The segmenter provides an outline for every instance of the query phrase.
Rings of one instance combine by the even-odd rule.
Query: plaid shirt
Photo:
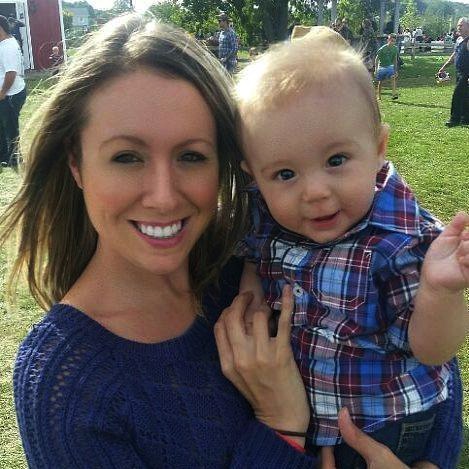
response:
[[[226,30],[222,30],[219,34],[219,48],[218,53],[219,59],[226,59],[222,64],[230,71],[234,70],[237,60],[238,40],[236,34],[231,27]]]
[[[379,172],[373,205],[364,219],[337,240],[321,245],[282,228],[273,219],[257,188],[251,186],[253,227],[239,247],[238,253],[257,264],[267,301],[271,308],[279,311],[281,291],[285,283],[292,284],[295,301],[295,310],[292,320],[292,344],[295,357],[303,378],[311,405],[312,417],[309,432],[313,445],[337,445],[341,441],[337,423],[338,409],[347,406],[355,423],[365,431],[375,431],[391,421],[425,410],[448,397],[447,384],[450,374],[448,366],[430,367],[419,363],[412,355],[408,340],[408,323],[414,307],[413,298],[418,288],[420,268],[429,245],[441,233],[442,224],[420,207],[410,189],[388,161]]]

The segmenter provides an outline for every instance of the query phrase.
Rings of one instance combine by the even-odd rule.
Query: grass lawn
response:
[[[446,128],[443,123],[448,119],[454,80],[449,84],[437,85],[433,76],[446,58],[439,56],[417,56],[413,62],[407,57],[399,78],[399,101],[392,101],[389,84],[385,84],[381,104],[383,119],[391,125],[391,136],[388,156],[414,189],[422,204],[446,222],[458,210],[469,210],[469,172],[468,157],[469,127]],[[41,314],[27,294],[22,292],[17,307],[8,307],[0,294],[0,324],[2,351],[0,355],[0,469],[26,469],[18,436],[13,406],[11,379],[13,360],[18,344],[34,322],[40,318]],[[464,419],[466,436],[464,449],[459,468],[469,469],[469,395],[469,340],[459,354],[465,389]],[[25,120],[42,99],[41,92],[47,89],[48,83],[37,77],[28,81],[29,96],[21,117]],[[0,208],[11,198],[19,181],[17,174],[8,168],[0,174]],[[0,251],[0,280],[2,287],[5,281],[5,267],[8,261],[8,252]],[[454,78],[454,71],[449,71]]]

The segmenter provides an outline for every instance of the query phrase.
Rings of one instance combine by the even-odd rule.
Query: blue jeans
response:
[[[438,407],[438,404],[426,411],[411,415],[395,422],[390,422],[384,427],[370,434],[375,440],[383,444],[392,450],[401,461],[409,465],[417,461],[424,459],[427,440],[431,432]],[[335,447],[334,452],[336,467],[339,469],[366,469],[366,462],[356,451],[344,443]]]
[[[388,65],[390,66],[383,67],[379,66],[377,71],[376,74],[376,81],[380,81],[391,78],[395,73],[394,66],[395,65]]]
[[[26,90],[24,89],[17,94],[10,96],[6,96],[0,103],[0,162],[13,166],[17,166],[17,141],[19,134],[19,115],[26,98]]]

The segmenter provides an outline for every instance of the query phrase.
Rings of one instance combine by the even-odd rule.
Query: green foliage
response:
[[[308,26],[312,26],[318,24],[318,1],[311,2],[303,0],[291,0],[289,5],[290,11],[290,24],[299,24]],[[324,11],[325,15],[324,20],[324,24],[328,24],[330,20],[330,15],[327,15],[327,11]]]
[[[439,36],[444,35],[450,28],[450,18],[446,18],[444,17],[425,13],[422,18],[422,25],[424,33],[429,36],[434,40]]]
[[[65,32],[67,32],[71,30],[72,28],[73,19],[73,15],[68,11],[67,10],[63,10],[62,16],[63,18],[63,23]]]
[[[420,16],[418,14],[416,5],[415,0],[407,0],[404,2],[405,10],[404,14],[400,17],[400,23],[403,28],[407,28],[413,31],[416,27],[420,26],[422,21]]]
[[[156,3],[150,6],[150,7],[145,14],[150,15],[159,20],[165,23],[172,24],[180,27],[184,27],[185,20],[184,16],[186,12],[180,5],[171,1],[165,1],[160,3]]]
[[[118,15],[129,12],[133,11],[132,2],[132,0],[114,0],[113,5],[111,11],[114,15]]]
[[[349,0],[339,0],[337,7],[338,18],[341,19],[343,18],[347,19],[348,24],[351,30],[356,34],[359,30],[362,22],[365,17],[367,17],[368,13],[365,2],[361,1]]]

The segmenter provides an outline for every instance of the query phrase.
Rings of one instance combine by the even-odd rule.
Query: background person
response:
[[[19,133],[19,115],[26,98],[26,92],[25,83],[23,77],[24,72],[22,55],[17,40],[10,35],[9,24],[7,18],[0,15],[0,82],[1,86],[0,93],[0,124],[2,127],[0,134],[0,161],[3,166],[10,165],[16,168],[17,162],[16,144]]]
[[[375,76],[377,83],[377,99],[381,100],[381,86],[383,80],[390,79],[392,84],[392,99],[394,100],[398,99],[397,88],[397,80],[398,70],[397,66],[398,56],[398,50],[395,44],[396,40],[396,35],[393,33],[388,35],[386,44],[380,47],[377,52],[375,60]]]
[[[469,18],[463,17],[458,20],[457,27],[458,37],[455,44],[454,51],[448,59],[439,70],[438,74],[444,71],[447,66],[454,62],[456,70],[456,84],[452,98],[450,119],[444,124],[448,127],[452,127],[460,125],[469,125],[469,33]]]
[[[51,50],[51,54],[49,57],[49,66],[52,70],[52,75],[56,75],[59,71],[60,66],[63,62],[63,57],[60,53],[60,51],[59,46],[55,45],[56,46],[53,46]]]
[[[10,32],[13,37],[17,40],[20,47],[21,52],[23,52],[23,41],[20,29],[21,27],[25,27],[25,24],[21,21],[13,17],[9,17],[8,20],[10,27]]]
[[[219,24],[221,30],[218,37],[218,58],[222,64],[229,73],[234,73],[237,62],[238,40],[237,36],[234,30],[231,26],[229,17],[224,13],[223,13],[218,16]]]

